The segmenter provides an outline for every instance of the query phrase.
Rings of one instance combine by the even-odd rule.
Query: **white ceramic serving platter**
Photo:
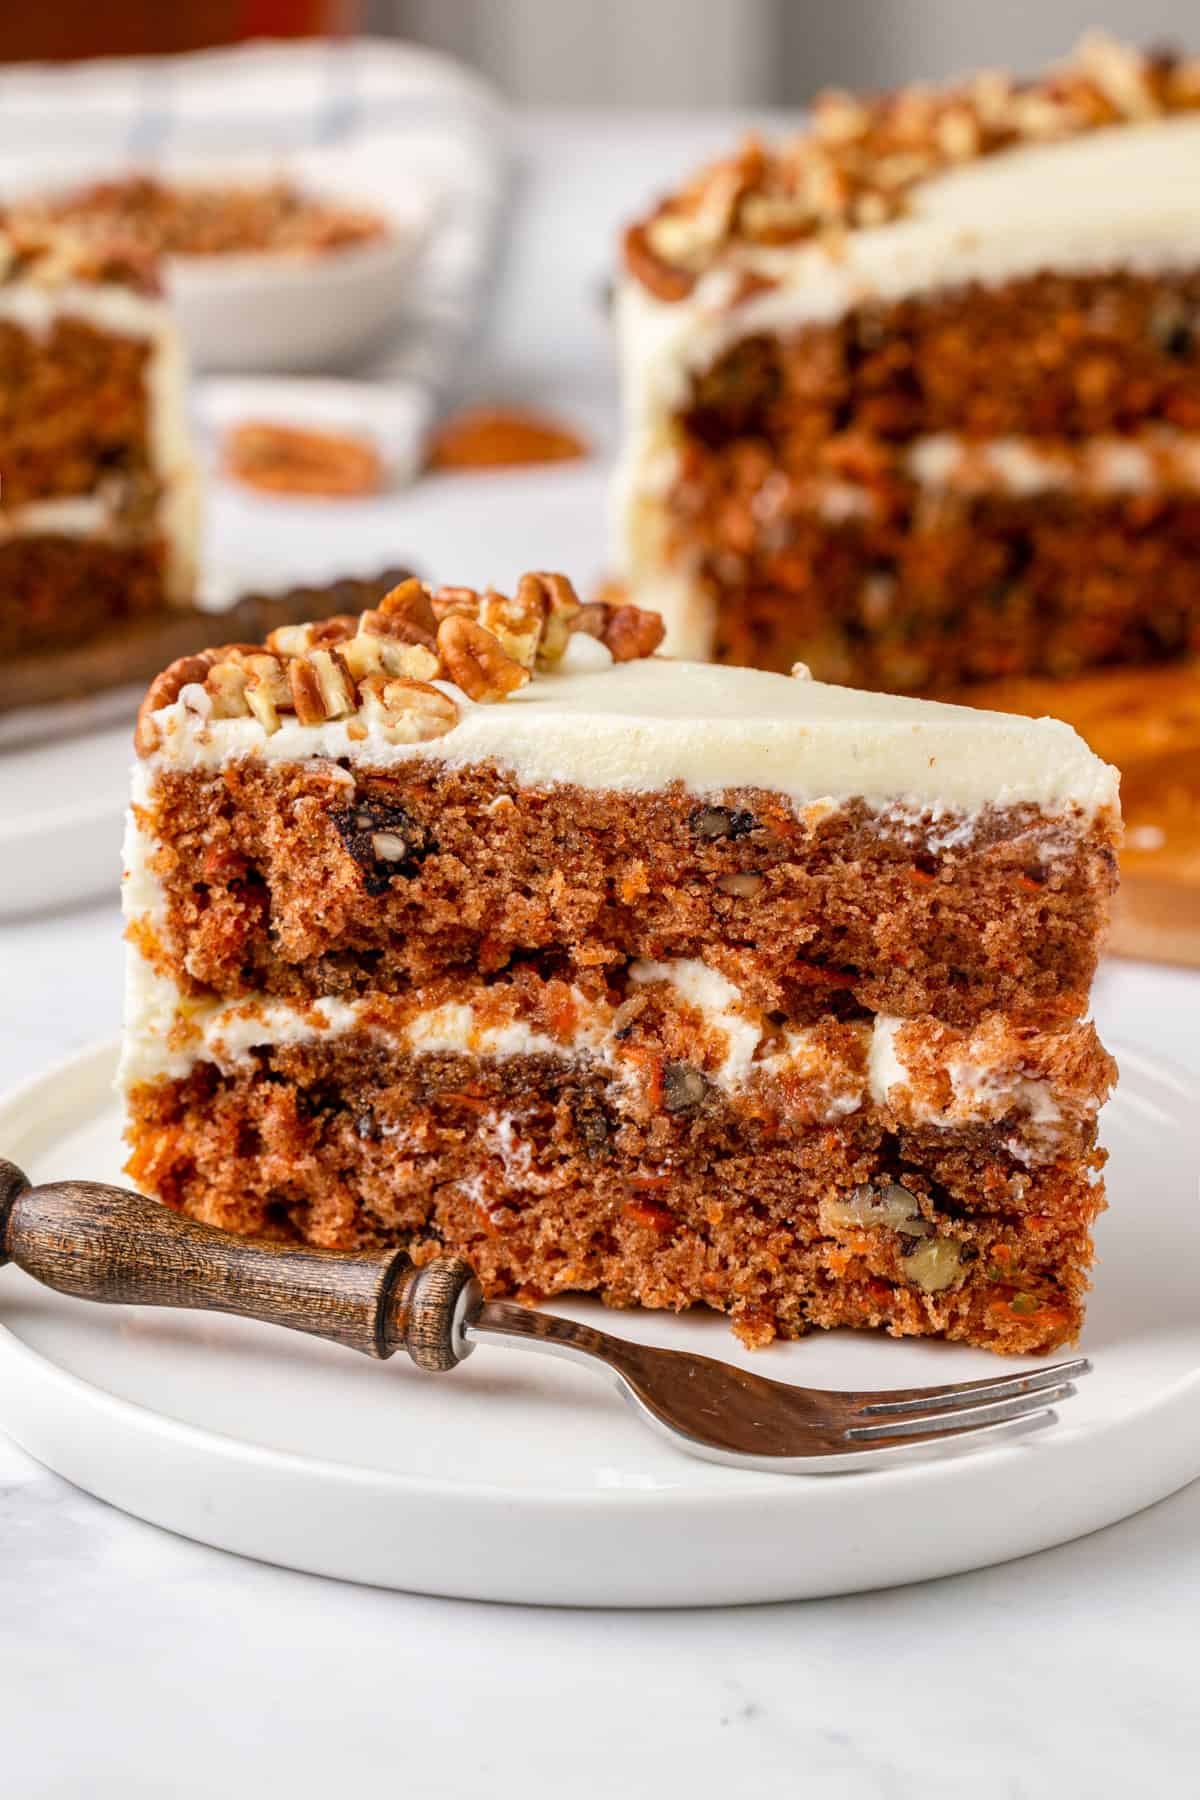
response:
[[[405,448],[416,428],[411,390],[398,395],[391,409],[384,390],[376,390],[369,419],[396,476],[385,492],[362,500],[317,502],[258,497],[214,478],[207,498],[204,563],[207,600],[216,607],[247,591],[274,591],[375,572],[405,562],[437,581],[504,586],[528,568],[558,567],[570,572],[584,591],[600,578],[605,566],[605,478],[596,461],[507,472],[431,476],[405,487]],[[121,830],[128,789],[133,717],[139,694],[104,696],[85,730],[80,705],[59,708],[53,728],[68,734],[24,748],[3,748],[7,720],[0,719],[0,918],[22,916],[40,907],[71,904],[118,891]],[[267,415],[315,423],[352,423],[353,383],[211,380],[198,385],[197,406],[212,461],[213,439],[235,419],[264,407]],[[566,416],[578,416],[568,397],[564,401]]]
[[[0,1272],[0,1427],[49,1468],[120,1508],[216,1547],[326,1575],[451,1596],[545,1604],[655,1606],[754,1602],[848,1592],[950,1574],[1046,1548],[1107,1525],[1161,1498],[1200,1474],[1200,1240],[1197,1083],[1125,1048],[1121,1089],[1105,1115],[1113,1208],[1100,1225],[1100,1268],[1084,1344],[1096,1367],[1052,1427],[972,1453],[873,1473],[808,1478],[743,1473],[687,1458],[644,1430],[603,1382],[563,1362],[482,1348],[453,1375],[427,1377],[399,1358],[383,1365],[302,1337],[216,1316],[94,1306],[53,1295],[10,1267]],[[605,1314],[603,1323],[646,1341],[701,1350],[814,1386],[897,1386],[997,1372],[1002,1364],[980,1352],[840,1332],[748,1355],[715,1317]],[[119,1180],[119,1121],[110,1093],[115,1051],[100,1046],[0,1103],[0,1148],[37,1180],[71,1175]],[[594,1318],[599,1309],[580,1304],[562,1310]]]

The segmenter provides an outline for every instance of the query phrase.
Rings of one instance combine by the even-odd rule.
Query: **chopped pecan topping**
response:
[[[522,577],[512,598],[497,591],[444,587],[433,592],[412,578],[399,583],[370,611],[275,629],[263,645],[230,644],[175,663],[155,680],[142,705],[135,741],[139,754],[150,755],[160,742],[153,714],[175,703],[190,684],[202,690],[191,709],[209,720],[253,717],[267,736],[277,731],[288,714],[307,727],[343,720],[348,737],[361,744],[374,728],[394,743],[414,743],[444,735],[458,723],[458,705],[432,683],[453,680],[473,701],[498,702],[528,683],[534,669],[558,661],[573,631],[583,631],[605,642],[616,660],[651,654],[663,637],[659,617],[626,604],[582,607],[570,582],[557,572],[533,572]]]
[[[230,718],[244,716],[247,710],[244,696],[247,679],[246,669],[238,661],[226,660],[215,664],[207,674],[205,684],[213,702],[211,716],[215,718]]]
[[[547,607],[543,595],[528,575],[520,581],[516,595],[511,599],[491,589],[484,595],[479,608],[478,623],[495,637],[504,652],[523,668],[532,671],[538,654],[547,617]]]
[[[290,706],[291,692],[282,661],[276,656],[266,653],[246,658],[246,679],[244,694],[246,706],[269,736],[279,728],[279,710]]]
[[[475,702],[492,703],[503,699],[529,681],[529,670],[505,652],[496,638],[473,620],[454,614],[443,619],[438,629],[438,645],[449,679],[455,683]]]
[[[438,623],[453,615],[477,620],[479,604],[479,596],[476,590],[465,587],[443,586],[431,595],[431,608]]]
[[[341,614],[299,625],[282,626],[270,633],[266,641],[267,650],[286,657],[303,655],[312,650],[346,642],[354,636],[360,623],[353,615]]]
[[[390,742],[409,743],[427,741],[444,735],[457,724],[459,715],[457,704],[439,689],[421,681],[403,678],[387,679],[374,675],[363,682],[360,692],[360,716],[365,727],[377,729]]]
[[[326,717],[320,683],[310,660],[306,658],[294,658],[288,663],[287,670],[293,708],[300,723],[304,725],[316,725],[322,723]]]
[[[906,213],[915,187],[947,169],[1022,144],[1057,141],[1123,122],[1136,122],[1200,107],[1200,59],[1141,52],[1095,31],[1086,36],[1066,63],[1025,84],[991,71],[938,89],[916,86],[864,99],[833,91],[817,97],[807,130],[770,149],[752,137],[731,157],[705,170],[624,234],[624,261],[631,275],[659,299],[669,303],[685,299],[708,268],[725,259],[741,274],[757,248],[820,240],[835,253],[847,230],[878,226]]]
[[[342,647],[341,653],[348,669],[356,681],[360,682],[370,675],[383,674],[427,682],[438,678],[441,673],[441,661],[435,649],[364,631]]]
[[[357,699],[355,685],[344,660],[337,650],[315,650],[307,660],[315,674],[321,698],[325,720],[343,717],[355,710]]]
[[[375,611],[362,615],[360,630],[433,649],[435,643],[438,620],[429,594],[423,583],[414,578],[401,583],[381,598]]]
[[[517,591],[517,601],[530,609],[541,609],[542,627],[536,658],[544,666],[551,666],[561,659],[581,608],[575,589],[566,576],[552,572],[530,572],[521,578]]]
[[[135,730],[135,748],[140,756],[148,756],[158,748],[159,736],[153,721],[153,714],[177,701],[184,686],[204,683],[214,659],[214,652],[205,652],[177,659],[154,678],[139,708]]]

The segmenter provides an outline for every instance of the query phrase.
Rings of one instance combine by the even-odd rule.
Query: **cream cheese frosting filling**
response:
[[[726,977],[697,959],[634,962],[628,972],[632,988],[666,990],[665,998],[698,1027],[705,1080],[732,1099],[752,1089],[776,1091],[783,1106],[801,1105],[814,1118],[829,1122],[872,1106],[910,1124],[950,1129],[1016,1115],[1033,1135],[1052,1142],[1053,1128],[1096,1109],[1095,1099],[1078,1100],[1051,1078],[1028,1073],[1040,1058],[1035,1042],[1016,1063],[986,1021],[972,1034],[948,1032],[934,1056],[935,1079],[905,1061],[895,1040],[911,1022],[885,1016],[839,1026],[833,1039],[816,1027],[794,1028],[768,1037],[764,1020]],[[279,999],[199,1000],[183,995],[174,983],[134,956],[130,969],[120,1086],[125,1093],[144,1082],[185,1079],[200,1062],[231,1074],[258,1050],[332,1041],[351,1034],[380,1037],[400,1052],[418,1056],[450,1053],[486,1060],[530,1056],[582,1059],[606,1069],[615,1084],[636,1091],[647,1079],[643,1063],[616,1034],[617,1009],[572,990],[575,1021],[569,1031],[553,1034],[520,1015],[497,1019],[493,1006],[457,1000],[398,1015],[392,1024],[377,1000],[348,1002],[325,996],[301,1007]]]
[[[620,792],[652,792],[676,782],[700,795],[753,786],[781,794],[799,805],[860,799],[872,807],[954,814],[1029,804],[1055,816],[1076,808],[1087,817],[1116,804],[1118,778],[1068,725],[1051,719],[1031,719],[796,680],[760,671],[675,662],[657,656],[602,670],[541,675],[502,705],[476,705],[448,686],[461,711],[457,726],[441,737],[412,745],[354,738],[343,720],[307,727],[289,718],[269,737],[254,718],[213,719],[210,697],[199,687],[185,687],[177,701],[154,714],[161,747],[142,763],[140,781],[151,784],[163,769],[214,770],[242,757],[287,764],[316,756],[384,769],[422,758],[453,768],[491,763],[526,786],[567,785]]]

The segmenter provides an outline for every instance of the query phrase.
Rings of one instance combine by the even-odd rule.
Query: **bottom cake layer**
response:
[[[1200,502],[1194,494],[1087,499],[1057,494],[929,500],[922,515],[842,522],[808,512],[775,527],[770,545],[739,554],[722,539],[720,521],[730,516],[705,492],[699,522],[679,531],[675,550],[684,566],[692,565],[713,609],[715,660],[787,672],[797,660],[809,664],[816,679],[895,692],[947,692],[965,683],[1021,673],[1065,677],[1099,665],[1158,662],[1186,653],[1200,638],[1200,599],[1194,574],[1200,539]],[[633,596],[648,605],[656,598],[649,583]]]
[[[58,646],[74,646],[114,624],[155,612],[167,605],[166,550],[162,540],[113,543],[75,536],[27,535],[0,537],[0,658]]]
[[[129,1093],[132,1178],[172,1207],[233,1232],[293,1238],[332,1247],[405,1244],[419,1262],[451,1249],[472,1261],[488,1294],[537,1299],[563,1292],[595,1292],[610,1305],[681,1309],[701,1303],[727,1313],[740,1338],[755,1346],[821,1326],[880,1326],[897,1335],[939,1335],[1004,1352],[1043,1352],[1078,1335],[1092,1257],[1091,1224],[1104,1203],[1093,1127],[1073,1134],[1046,1159],[1031,1151],[1012,1115],[955,1125],[903,1122],[884,1104],[825,1112],[782,1107],[761,1092],[730,1095],[679,1063],[655,1074],[650,1093],[586,1055],[413,1053],[356,1031],[329,1040],[254,1047],[225,1067],[200,1059],[185,1073],[135,1081]]]

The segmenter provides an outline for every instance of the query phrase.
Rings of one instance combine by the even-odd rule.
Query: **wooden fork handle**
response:
[[[468,1264],[445,1257],[417,1268],[403,1250],[366,1253],[328,1251],[244,1240],[186,1218],[130,1190],[73,1180],[32,1187],[18,1167],[0,1158],[0,1264],[10,1261],[47,1287],[87,1300],[226,1312],[298,1330],[382,1359],[403,1348],[421,1368],[438,1371],[455,1367],[471,1349],[463,1331],[463,1320],[480,1294]]]

